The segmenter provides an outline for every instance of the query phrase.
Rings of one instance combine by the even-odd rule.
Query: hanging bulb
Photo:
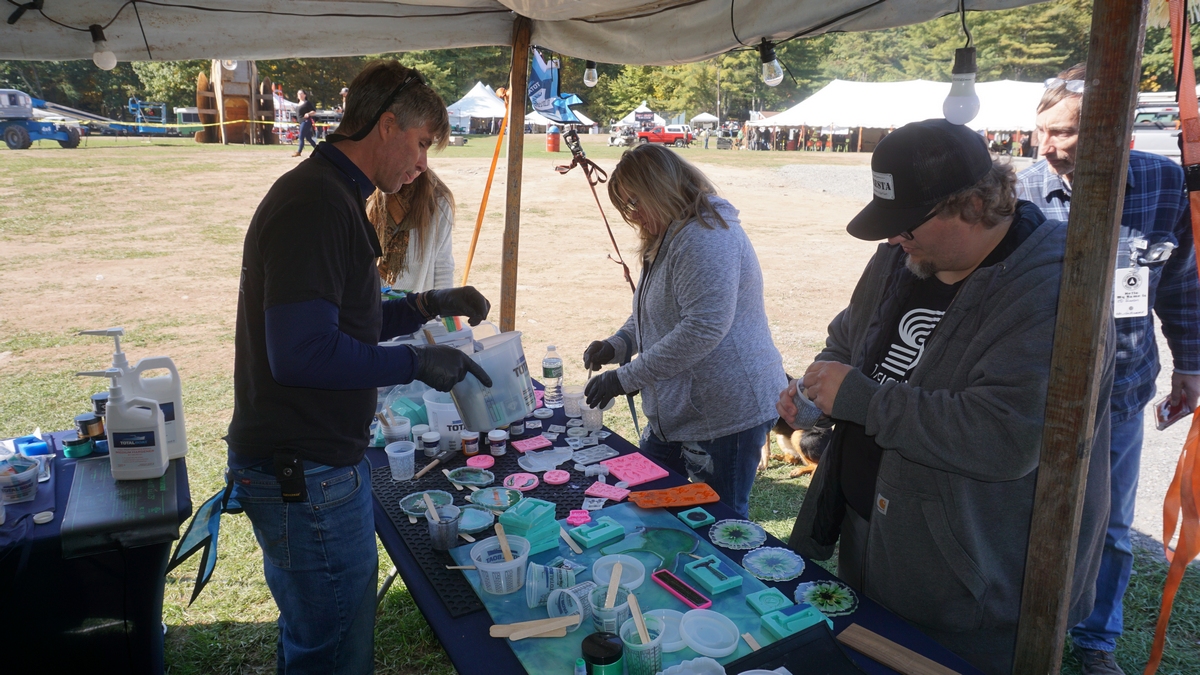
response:
[[[974,119],[979,112],[980,102],[975,90],[976,70],[975,49],[970,47],[956,49],[955,62],[952,71],[952,84],[949,94],[943,104],[943,112],[945,119],[953,124],[964,125]]]
[[[233,71],[237,69],[238,64],[238,60],[231,60],[228,59],[220,61],[222,66],[225,70]]]
[[[762,65],[762,79],[765,84],[773,87],[778,85],[783,80],[784,72],[776,56],[773,43],[764,38],[759,46],[760,57]]]
[[[88,27],[92,37],[94,49],[93,57],[93,61],[96,66],[101,69],[107,71],[114,69],[117,64],[117,60],[113,52],[109,50],[102,27],[96,24],[94,24]]]
[[[599,77],[595,61],[589,61],[586,62],[583,78],[584,84],[588,87],[594,87],[598,82]]]

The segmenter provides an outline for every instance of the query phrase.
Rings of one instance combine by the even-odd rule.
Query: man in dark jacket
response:
[[[982,138],[967,128],[937,119],[903,126],[880,143],[872,158],[874,199],[847,227],[851,235],[868,240],[885,239],[863,273],[849,304],[830,324],[826,346],[798,385],[835,424],[828,449],[812,481],[789,542],[795,550],[818,559],[828,558],[840,536],[838,574],[843,580],[917,626],[986,673],[1011,673],[1038,463],[1067,224],[1046,220],[1036,206],[1015,200],[1012,168],[993,163]],[[1090,462],[1074,575],[1071,620],[1078,620],[1091,609],[1107,510],[1107,461]],[[1097,407],[1094,456],[1106,457],[1109,419],[1106,406]],[[781,394],[778,410],[785,419],[793,419],[796,382]],[[1111,356],[1101,385],[1100,400],[1105,400],[1112,382]]]

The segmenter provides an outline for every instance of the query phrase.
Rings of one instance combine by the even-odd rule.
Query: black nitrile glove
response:
[[[586,402],[591,408],[603,408],[614,398],[627,393],[622,386],[615,370],[611,370],[602,373],[589,380],[585,389]]]
[[[592,341],[585,350],[583,357],[584,365],[586,370],[599,370],[602,366],[614,363],[616,357],[614,347],[606,341]]]
[[[414,345],[413,348],[417,357],[417,366],[416,379],[441,392],[449,392],[453,386],[464,379],[468,373],[474,374],[485,387],[492,387],[492,381],[484,369],[470,357],[457,348],[439,345]]]
[[[486,318],[490,310],[490,303],[481,293],[471,286],[433,290],[422,293],[419,299],[419,306],[423,305],[427,313],[431,316],[449,317],[454,316],[466,316],[471,327],[477,325]]]

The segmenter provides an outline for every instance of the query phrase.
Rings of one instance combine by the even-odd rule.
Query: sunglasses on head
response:
[[[355,133],[349,136],[342,134],[329,134],[327,138],[332,142],[336,142],[344,140],[361,141],[370,133],[383,115],[405,89],[414,83],[426,84],[422,76],[414,69],[386,98],[367,124],[362,127]]]
[[[1059,87],[1064,87],[1067,91],[1080,94],[1083,93],[1085,84],[1084,80],[1075,79],[1067,80],[1055,77],[1044,80],[1044,85],[1046,89],[1051,89]]]

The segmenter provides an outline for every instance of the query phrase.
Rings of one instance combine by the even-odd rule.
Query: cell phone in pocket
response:
[[[1161,431],[1166,429],[1179,420],[1191,414],[1193,410],[1182,397],[1177,405],[1173,406],[1170,403],[1170,397],[1169,395],[1154,404],[1154,408],[1156,421],[1156,428]]]

